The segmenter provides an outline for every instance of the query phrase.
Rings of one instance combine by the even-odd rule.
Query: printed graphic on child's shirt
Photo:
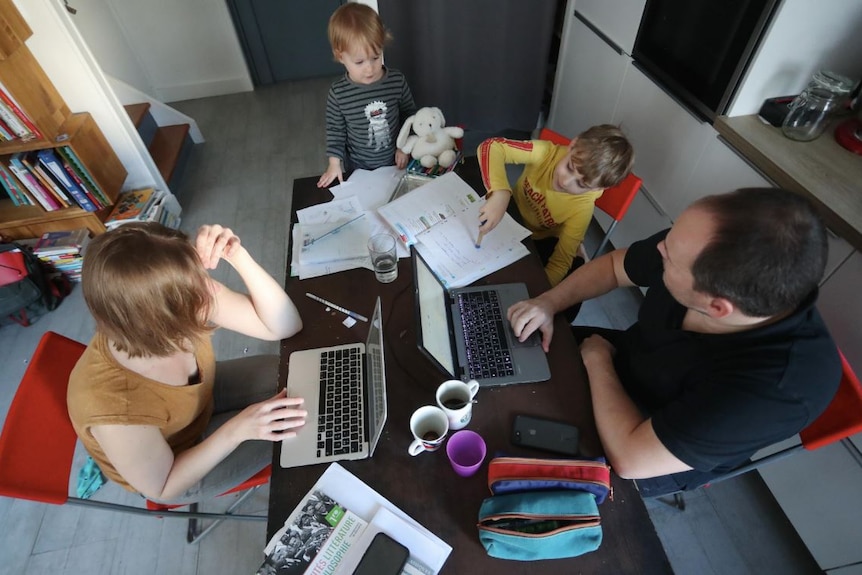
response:
[[[368,146],[374,149],[374,151],[379,151],[389,146],[391,138],[387,117],[387,106],[385,102],[377,100],[370,103],[365,107],[365,115],[369,122],[368,131]]]

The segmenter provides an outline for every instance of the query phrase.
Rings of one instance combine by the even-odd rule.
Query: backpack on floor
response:
[[[23,326],[29,326],[32,319],[56,308],[71,290],[68,280],[63,275],[53,271],[28,249],[13,242],[0,244],[0,323],[8,318]]]

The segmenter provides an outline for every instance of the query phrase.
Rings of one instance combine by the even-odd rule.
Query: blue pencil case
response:
[[[498,495],[485,499],[480,508],[478,522],[479,539],[489,556],[502,559],[528,561],[574,557],[598,549],[602,540],[602,531],[595,497],[588,492],[573,490],[537,491]]]

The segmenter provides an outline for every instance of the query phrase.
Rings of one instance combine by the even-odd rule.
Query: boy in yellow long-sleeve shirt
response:
[[[633,147],[618,127],[605,124],[592,127],[580,134],[566,147],[543,140],[518,141],[501,138],[491,138],[481,143],[478,149],[478,158],[484,186],[488,191],[485,204],[480,211],[480,232],[488,233],[499,223],[507,209],[509,199],[513,197],[526,227],[530,228],[537,243],[554,242],[553,251],[545,262],[545,271],[553,288],[568,274],[592,217],[595,202],[605,189],[621,182],[630,173],[634,159]],[[525,168],[512,191],[505,169],[505,164],[523,164]]]

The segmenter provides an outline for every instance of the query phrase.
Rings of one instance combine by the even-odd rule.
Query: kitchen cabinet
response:
[[[627,55],[620,52],[589,28],[579,13],[569,17],[561,46],[564,56],[559,59],[557,76],[549,116],[548,126],[556,131],[572,138],[591,126],[612,121],[625,74],[631,61]]]
[[[646,0],[577,0],[575,7],[580,14],[627,54],[631,55],[646,2]]]
[[[613,122],[620,125],[631,141],[636,155],[634,169],[663,211],[674,219],[688,205],[690,194],[687,187],[693,169],[704,150],[715,134],[710,125],[699,120],[684,109],[633,64],[625,75],[622,91]]]

